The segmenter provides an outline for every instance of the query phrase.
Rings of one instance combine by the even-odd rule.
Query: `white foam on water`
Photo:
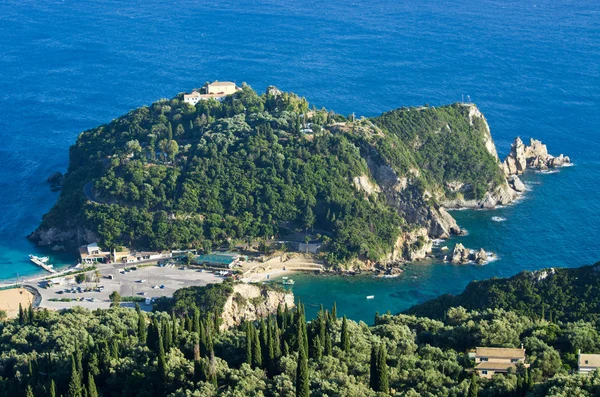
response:
[[[506,218],[498,216],[495,216],[491,218],[492,221],[497,222],[503,222],[507,220]]]

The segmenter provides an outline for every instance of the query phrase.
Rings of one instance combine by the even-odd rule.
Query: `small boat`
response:
[[[294,285],[295,283],[293,279],[287,279],[287,278],[282,281],[283,286],[284,285]]]
[[[365,298],[369,300],[374,299],[374,295],[370,295]]]

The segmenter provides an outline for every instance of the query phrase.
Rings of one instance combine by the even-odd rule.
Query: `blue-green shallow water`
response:
[[[52,171],[67,169],[68,149],[81,131],[108,121],[136,107],[200,85],[211,79],[246,81],[260,91],[270,84],[304,95],[313,103],[342,112],[370,116],[402,105],[446,104],[469,94],[485,114],[502,157],[516,135],[543,139],[554,153],[568,153],[577,164],[556,174],[527,176],[532,188],[522,203],[495,211],[455,212],[458,222],[472,233],[460,240],[470,247],[483,247],[497,253],[501,259],[486,266],[415,265],[398,279],[318,279],[299,277],[293,291],[308,304],[337,302],[341,312],[370,322],[374,311],[397,311],[441,293],[459,291],[472,279],[511,275],[525,269],[562,265],[577,266],[600,260],[596,239],[600,230],[599,170],[600,82],[600,3],[594,0],[539,0],[534,3],[520,0],[452,0],[443,2],[318,0],[309,4],[293,1],[102,1],[3,0],[0,4],[0,110],[0,280],[39,271],[26,259],[29,253],[45,254],[24,240],[57,198],[44,181]],[[68,255],[53,259],[57,264],[73,261]],[[490,222],[494,215],[506,217],[506,223]],[[366,302],[365,295],[375,295],[375,300]]]

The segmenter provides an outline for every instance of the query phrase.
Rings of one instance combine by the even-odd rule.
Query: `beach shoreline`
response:
[[[7,315],[7,318],[14,318],[18,316],[20,304],[23,309],[25,309],[34,304],[34,295],[24,287],[0,290],[0,310],[5,311]]]

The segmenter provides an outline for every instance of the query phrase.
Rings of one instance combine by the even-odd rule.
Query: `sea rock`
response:
[[[517,175],[512,175],[507,178],[508,180],[509,186],[514,190],[520,193],[525,191],[526,190],[526,186],[524,184]]]
[[[457,243],[454,248],[452,252],[450,257],[452,263],[456,263],[457,264],[461,263],[465,263],[469,261],[469,250],[465,248],[463,244],[459,243]]]
[[[279,291],[255,285],[241,283],[234,285],[233,292],[227,299],[224,305],[221,317],[223,321],[219,329],[227,329],[240,324],[246,321],[255,321],[259,319],[264,318],[275,313],[279,305],[283,306],[294,307],[294,294],[288,291]]]
[[[65,176],[61,173],[63,172],[56,171],[56,172],[49,176],[47,180],[45,181],[52,185],[52,189],[53,191],[60,190],[60,185],[61,187],[64,177]]]
[[[457,264],[464,264],[472,261],[478,264],[485,264],[488,260],[488,255],[483,248],[476,252],[472,252],[461,243],[457,243],[451,253],[450,257],[450,262]]]
[[[561,154],[560,156],[554,157],[548,153],[547,146],[540,141],[531,138],[529,146],[526,146],[518,136],[511,146],[511,151],[504,161],[502,166],[504,171],[507,176],[522,174],[527,168],[542,170],[564,166],[566,164],[570,163],[570,158]]]
[[[483,264],[488,261],[488,256],[486,252],[482,247],[475,255],[475,257],[474,259],[477,264]]]

